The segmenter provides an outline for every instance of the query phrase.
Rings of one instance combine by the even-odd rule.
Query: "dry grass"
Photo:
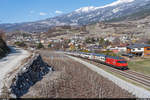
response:
[[[150,75],[150,58],[146,59],[140,59],[136,61],[129,61],[128,64],[129,68],[134,71],[136,71],[142,73],[146,75]]]
[[[41,97],[48,98],[131,98],[135,97],[133,96],[126,91],[122,89],[110,81],[101,76],[94,72],[89,69],[83,65],[79,63],[74,61],[63,55],[53,52],[42,51],[41,53],[43,58],[47,63],[53,67],[55,71],[52,73],[47,74],[43,79],[43,80],[39,82],[32,87],[31,87],[29,91],[25,96],[24,94],[23,98],[43,98]]]

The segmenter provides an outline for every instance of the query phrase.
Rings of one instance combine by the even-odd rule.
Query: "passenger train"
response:
[[[127,61],[123,58],[122,57],[118,57],[110,56],[102,54],[91,53],[77,52],[67,52],[68,55],[76,56],[79,57],[91,60],[98,62],[102,64],[108,65],[115,68],[122,70],[127,70],[128,69],[128,65]]]

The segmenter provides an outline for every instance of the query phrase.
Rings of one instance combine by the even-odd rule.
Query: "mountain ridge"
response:
[[[50,28],[56,26],[70,25],[75,26],[80,26],[103,21],[107,21],[112,19],[121,17],[133,14],[134,13],[139,11],[142,6],[143,8],[148,4],[150,4],[150,0],[119,0],[117,1],[112,3],[104,6],[99,7],[95,7],[91,6],[92,7],[86,7],[80,8],[70,13],[59,16],[58,16],[51,18],[47,18],[47,19],[34,22],[30,22],[15,24],[4,24],[0,25],[0,29],[1,28],[5,30],[10,31],[21,30],[30,32],[37,31],[37,32],[46,31]]]

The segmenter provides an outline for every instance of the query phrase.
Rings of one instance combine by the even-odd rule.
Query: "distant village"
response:
[[[8,43],[12,45],[16,44],[20,42],[22,42],[26,45],[21,45],[24,46],[30,50],[34,50],[38,48],[47,48],[53,50],[73,51],[78,51],[91,52],[95,53],[102,52],[110,51],[115,54],[119,54],[130,57],[131,56],[133,55],[142,57],[145,56],[150,56],[150,47],[149,43],[145,43],[140,35],[128,34],[111,34],[102,36],[90,35],[89,32],[82,28],[83,29],[75,28],[69,28],[70,29],[78,33],[70,33],[70,30],[64,31],[62,33],[62,27],[56,27],[54,31],[54,29],[49,30],[49,33],[43,32],[38,33],[34,32],[33,33],[25,32],[18,31],[7,35],[7,39]],[[63,28],[66,30],[68,27]],[[79,30],[81,31],[76,31]]]

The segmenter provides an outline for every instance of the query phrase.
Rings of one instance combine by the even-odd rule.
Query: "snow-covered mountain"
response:
[[[93,11],[97,9],[109,7],[119,5],[120,4],[133,2],[135,0],[119,0],[117,1],[112,3],[104,6],[98,7],[92,7],[94,6],[80,8],[76,10],[75,11],[79,13],[86,12]]]
[[[0,27],[6,29],[10,31],[15,30],[22,29],[20,30],[31,31],[42,31],[48,29],[48,28],[53,26],[68,25],[84,25],[101,21],[105,21],[124,16],[132,14],[144,9],[149,9],[150,11],[150,0],[117,0],[117,1],[107,5],[99,7],[92,7],[94,6],[80,8],[70,13],[59,16],[53,18],[49,18],[45,20],[41,20],[36,22],[23,23],[15,24],[10,24],[0,25]]]

